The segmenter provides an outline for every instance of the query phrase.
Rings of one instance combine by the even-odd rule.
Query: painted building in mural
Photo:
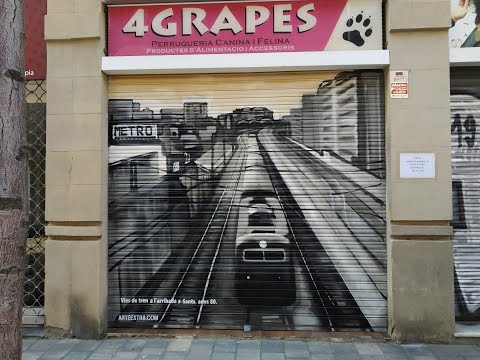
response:
[[[454,334],[476,327],[480,306],[479,227],[476,210],[479,191],[476,122],[480,110],[477,43],[478,1],[437,0],[428,9],[414,3],[407,9],[401,0],[309,0],[156,2],[147,5],[114,0],[86,0],[81,7],[74,0],[65,0],[71,7],[49,2],[45,31],[49,60],[49,103],[47,107],[46,270],[45,314],[47,327],[66,329],[74,336],[91,337],[113,328],[270,331],[350,331],[386,333],[397,340],[453,341]],[[61,32],[62,26],[74,18],[88,18],[90,25]]]

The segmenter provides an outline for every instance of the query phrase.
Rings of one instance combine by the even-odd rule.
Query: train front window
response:
[[[243,260],[247,262],[284,262],[286,259],[286,255],[285,250],[281,249],[244,249],[243,254]]]
[[[243,255],[245,261],[262,261],[263,259],[263,252],[262,250],[252,249],[245,249]]]
[[[284,250],[265,250],[264,255],[266,261],[284,261],[285,259],[285,254]]]

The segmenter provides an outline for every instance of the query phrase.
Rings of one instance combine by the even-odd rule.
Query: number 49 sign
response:
[[[476,136],[476,132],[477,126],[476,121],[473,115],[468,115],[465,117],[463,117],[459,113],[453,115],[453,121],[451,125],[451,131],[452,135],[456,134],[457,142],[457,147],[460,148],[464,147],[465,145],[469,148],[473,148],[475,146]]]

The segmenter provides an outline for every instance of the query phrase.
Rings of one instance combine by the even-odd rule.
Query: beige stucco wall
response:
[[[107,221],[107,103],[106,76],[101,73],[101,59],[104,47],[104,13],[102,4],[97,0],[48,0],[45,30],[48,60],[47,67],[48,84],[46,178],[46,218],[49,223],[47,227],[46,258],[45,310],[47,327],[62,329],[78,337],[93,338],[105,330],[107,287],[106,225]]]
[[[449,0],[389,0],[387,4],[387,40],[391,58],[390,70],[408,70],[410,74],[410,98],[403,100],[387,98],[388,224],[388,248],[389,324],[392,337],[399,340],[429,340],[448,341],[453,334],[454,319],[453,298],[453,259],[449,221],[451,217],[451,175],[450,150],[448,30],[450,19]],[[46,210],[48,240],[46,244],[46,326],[61,329],[79,337],[95,338],[106,329],[107,276],[107,103],[106,76],[101,73],[101,59],[105,45],[104,32],[105,15],[100,0],[48,0],[48,14],[46,18],[46,31],[48,58],[48,72]],[[399,154],[403,152],[432,152],[436,154],[437,166],[436,179],[408,180],[399,178]]]
[[[450,0],[389,0],[386,8],[387,32],[387,47],[390,52],[391,64],[386,74],[388,79],[390,70],[409,70],[409,99],[391,99],[387,93],[387,184],[389,225],[388,230],[388,276],[389,330],[393,339],[403,341],[448,341],[453,337],[454,327],[453,250],[450,238],[452,230],[448,223],[451,218],[450,96],[448,29],[450,25]],[[400,153],[434,153],[436,160],[436,175],[434,179],[400,179]]]

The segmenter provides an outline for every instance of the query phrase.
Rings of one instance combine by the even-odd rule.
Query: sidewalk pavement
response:
[[[277,340],[268,339],[194,338],[118,338],[102,340],[55,339],[46,339],[24,338],[23,360],[108,360],[112,359],[117,360],[298,360],[305,359],[332,360],[464,360],[480,360],[480,345],[453,345],[399,344],[384,342],[344,342],[340,340],[325,341]]]

